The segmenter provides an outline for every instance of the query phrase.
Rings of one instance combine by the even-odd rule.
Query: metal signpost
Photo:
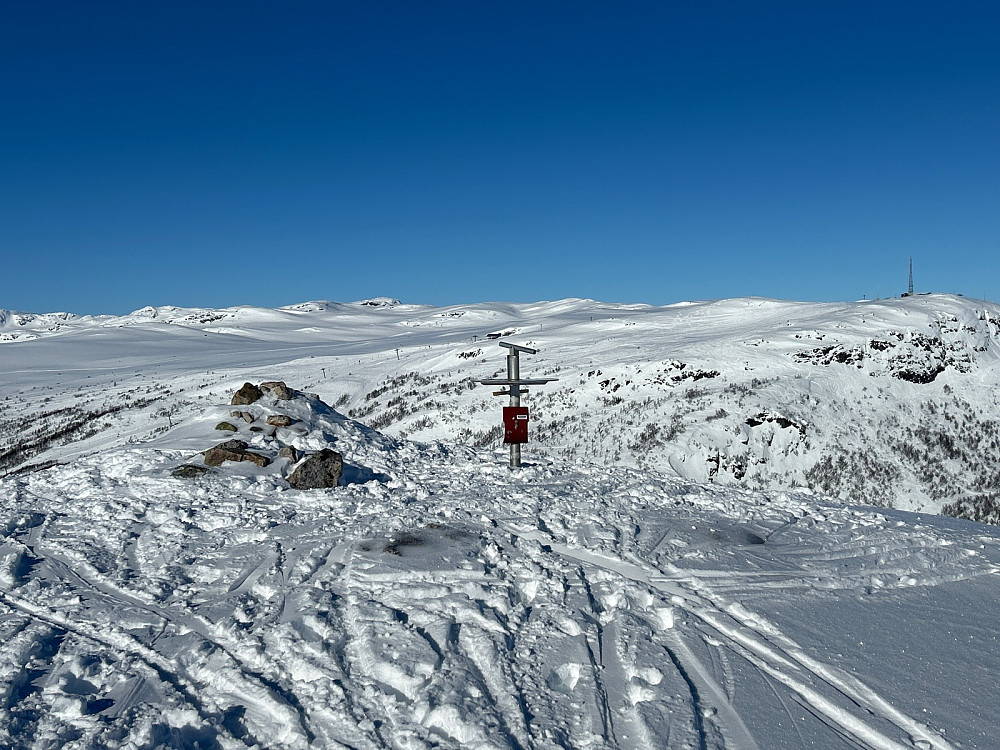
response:
[[[484,385],[494,385],[507,386],[507,390],[496,391],[493,395],[510,395],[510,405],[504,408],[505,443],[510,445],[510,468],[517,468],[521,466],[521,444],[527,442],[528,408],[521,407],[520,400],[524,386],[545,384],[558,378],[526,379],[520,378],[519,363],[519,353],[536,354],[538,350],[501,341],[499,345],[508,349],[507,362],[507,378],[484,379],[476,381]]]

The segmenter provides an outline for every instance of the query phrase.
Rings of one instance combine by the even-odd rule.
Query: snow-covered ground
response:
[[[929,512],[1000,496],[1000,346],[1000,306],[947,295],[921,295],[904,299],[828,304],[739,299],[655,307],[568,300],[530,304],[481,304],[436,308],[381,299],[360,303],[313,302],[276,309],[244,307],[220,310],[145,308],[122,318],[0,313],[0,404],[0,470],[60,458],[45,436],[72,427],[73,451],[95,450],[117,437],[140,439],[158,425],[148,417],[160,411],[184,420],[247,379],[279,378],[316,393],[348,415],[396,437],[497,448],[501,440],[499,400],[473,380],[503,373],[505,351],[487,337],[500,334],[541,351],[522,360],[524,375],[560,379],[530,392],[532,455],[568,461],[655,469],[690,480],[756,489],[808,487],[853,502]],[[80,440],[84,412],[101,413],[102,420],[90,420],[91,440]],[[24,424],[40,431],[40,439],[23,446]]]
[[[995,418],[996,307],[950,296],[845,305],[811,305],[748,299],[653,308],[581,301],[430,308],[379,300],[371,304],[310,303],[277,310],[146,309],[121,318],[0,314],[0,435],[7,474],[0,485],[0,747],[25,748],[712,748],[995,748],[1000,664],[1000,529],[936,515],[848,504],[794,485],[834,445],[882,450],[865,442],[895,419],[900,434],[947,423],[952,440],[996,440],[983,426]],[[485,336],[509,332],[510,339],[542,350],[522,360],[523,375],[561,378],[528,398],[546,444],[525,447],[526,467],[512,473],[489,436],[502,403],[469,379],[496,375],[506,353]],[[280,379],[301,391],[291,402],[267,397],[251,407],[256,423],[235,420],[239,436],[271,464],[229,463],[193,479],[171,473],[232,434],[214,429],[230,414],[229,397],[244,382]],[[330,445],[345,457],[343,486],[325,490],[291,490],[280,444],[308,452]],[[251,431],[268,413],[294,417],[291,427]],[[919,483],[900,466],[894,501]],[[922,497],[900,506],[937,509],[944,498]],[[341,415],[351,410],[364,422],[385,422],[385,435]],[[953,453],[941,464],[958,476],[967,464]],[[745,448],[748,468],[740,478],[730,469]]]

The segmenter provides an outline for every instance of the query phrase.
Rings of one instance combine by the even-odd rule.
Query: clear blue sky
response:
[[[123,313],[147,304],[276,306],[311,299],[353,300],[382,294],[418,304],[573,297],[653,303],[750,295],[819,301],[904,292],[907,258],[913,255],[917,289],[1000,297],[1000,8],[996,2],[728,2],[446,1],[352,2],[47,2],[5,3],[0,29],[0,309]]]

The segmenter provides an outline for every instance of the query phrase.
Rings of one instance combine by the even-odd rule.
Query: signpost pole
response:
[[[505,442],[510,446],[510,467],[513,469],[521,467],[521,443],[527,441],[528,409],[521,409],[521,396],[524,392],[521,387],[531,385],[542,385],[557,379],[556,378],[524,379],[520,378],[519,355],[521,351],[536,355],[536,349],[500,341],[500,346],[507,348],[509,352],[507,356],[507,377],[484,379],[477,381],[484,385],[498,385],[507,387],[507,391],[497,391],[493,395],[510,395],[510,424],[506,423],[509,416],[505,408]]]
[[[512,381],[520,381],[519,368],[519,351],[516,349],[510,349],[507,358],[508,379]],[[509,444],[510,456],[510,468],[518,468],[521,466],[521,443],[513,442]],[[510,400],[510,407],[520,407],[520,385],[513,383],[509,386]]]

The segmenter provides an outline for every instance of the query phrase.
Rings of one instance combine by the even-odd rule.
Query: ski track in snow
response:
[[[590,567],[611,571],[632,582],[651,587],[661,592],[663,604],[670,603],[707,624],[730,643],[733,650],[792,690],[846,734],[872,748],[897,750],[906,746],[885,736],[852,711],[851,704],[890,720],[914,739],[929,742],[932,747],[950,750],[953,746],[938,734],[898,711],[857,679],[807,656],[799,646],[774,626],[738,604],[727,604],[699,579],[671,566],[669,578],[665,578],[646,568],[623,561],[568,547],[548,540],[547,546],[557,554]],[[695,692],[711,697],[717,711],[725,747],[756,748],[756,743],[726,697],[726,688],[712,680],[709,672],[679,640],[675,640],[673,653],[679,669],[683,669]],[[819,681],[848,700],[848,704],[840,705],[814,686]],[[522,534],[523,539],[546,540],[542,533]]]
[[[163,707],[139,701],[119,710],[87,696],[110,694],[115,704],[132,700],[107,686],[144,680],[188,722],[166,745],[210,736],[219,746],[306,747],[708,748],[733,750],[769,747],[744,720],[730,661],[763,674],[782,705],[805,706],[847,748],[956,748],[940,732],[897,709],[861,679],[808,653],[794,638],[741,601],[755,594],[829,596],[850,588],[875,596],[898,587],[932,587],[997,572],[998,566],[954,535],[897,525],[873,510],[805,507],[806,498],[750,496],[734,501],[689,485],[623,470],[569,472],[529,467],[517,478],[472,452],[450,455],[446,469],[422,449],[406,449],[408,470],[386,483],[372,482],[314,496],[245,482],[234,488],[217,479],[196,485],[154,476],[165,469],[140,465],[141,451],[125,451],[107,472],[95,458],[71,471],[4,480],[7,494],[32,507],[13,514],[4,546],[2,603],[9,613],[50,628],[39,637],[66,665],[44,666],[37,647],[10,664],[32,679],[10,677],[5,716],[51,715],[11,736],[14,748],[43,744],[42,728],[68,746],[102,746],[115,727],[138,746],[154,743]],[[71,641],[76,651],[100,653],[101,669],[86,691],[71,692],[66,674],[85,673],[86,658],[62,653]],[[831,539],[792,537],[811,512]]]

